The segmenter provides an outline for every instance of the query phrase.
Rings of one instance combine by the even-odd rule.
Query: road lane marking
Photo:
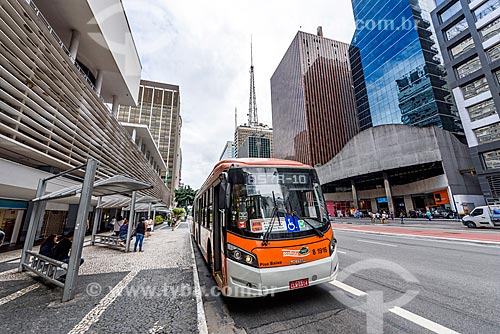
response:
[[[41,286],[39,285],[41,284],[36,283],[9,295],[0,299],[0,306],[1,306],[22,296],[29,292],[34,290]]]
[[[88,331],[92,325],[100,320],[100,318],[104,312],[121,294],[124,289],[133,279],[138,273],[138,271],[131,271],[99,302],[97,306],[92,309],[68,334],[82,334]]]
[[[361,242],[370,243],[375,244],[389,246],[394,247],[398,247],[397,245],[385,243],[377,242],[374,241],[360,240],[359,239],[356,241]]]
[[[193,241],[190,234],[188,234],[189,238],[190,248],[191,246],[191,255],[193,263],[192,268],[193,266],[193,272],[194,288],[196,297],[197,311],[197,316],[198,334],[208,334],[208,329],[207,324],[201,292],[198,273],[193,245]]]
[[[356,296],[362,296],[366,295],[366,293],[362,291],[343,283],[343,282],[337,280],[333,280],[335,281],[328,282],[332,285],[343,290],[352,294]]]
[[[346,254],[346,252],[344,251],[337,250],[337,252],[342,254]]]
[[[388,310],[388,311],[399,316],[420,326],[427,329],[439,334],[459,334],[459,333],[446,327],[436,323],[423,317],[417,315],[400,307],[395,306]],[[367,293],[350,286],[342,282],[336,280],[328,283],[335,286],[358,297],[365,296]]]
[[[400,238],[404,239],[426,241],[431,242],[443,242],[457,244],[466,244],[471,246],[486,247],[500,247],[500,242],[489,241],[485,241],[479,240],[443,237],[430,236],[422,235],[417,235],[397,233],[393,233],[377,231],[372,231],[341,229],[337,228],[334,233],[341,233],[354,234],[358,233],[371,234],[388,237],[389,236],[392,238]]]
[[[424,318],[402,308],[396,306],[388,310],[391,312],[416,324],[420,326],[430,330],[436,333],[443,334],[459,334],[459,333],[446,327],[445,327],[425,318]]]

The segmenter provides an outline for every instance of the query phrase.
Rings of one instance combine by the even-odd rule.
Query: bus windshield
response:
[[[230,173],[232,196],[232,215],[230,225],[230,230],[235,233],[246,236],[257,238],[261,238],[268,232],[268,239],[285,239],[313,235],[319,231],[324,232],[329,229],[329,221],[322,193],[315,171],[311,169],[305,169],[258,167],[251,168],[234,168]]]

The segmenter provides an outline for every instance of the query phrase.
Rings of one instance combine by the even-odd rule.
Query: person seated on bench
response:
[[[128,219],[125,219],[119,231],[119,237],[123,240],[120,242],[120,246],[125,247],[125,243],[124,243],[127,237],[128,231],[128,226],[129,224]]]
[[[70,231],[64,236],[62,240],[58,242],[54,248],[53,254],[54,252],[54,254],[53,258],[59,261],[61,261],[65,263],[69,263],[69,259],[70,255],[69,254],[72,246],[73,236],[74,235],[73,231]],[[80,265],[84,263],[84,259],[82,258],[81,257],[80,264]]]
[[[40,249],[39,253],[50,258],[54,258],[54,249],[58,241],[58,235],[56,234],[51,234],[49,237],[44,240],[40,247]]]

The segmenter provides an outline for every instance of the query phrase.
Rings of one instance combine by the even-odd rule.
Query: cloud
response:
[[[182,181],[194,188],[200,187],[218,159],[227,140],[232,140],[234,133],[234,108],[238,107],[238,123],[244,123],[247,117],[249,89],[250,35],[253,39],[256,88],[259,121],[271,125],[270,78],[298,30],[315,33],[317,26],[322,25],[325,37],[350,43],[354,29],[351,4],[349,0],[315,0],[306,2],[299,0],[237,1],[221,0],[215,1],[189,0],[177,1],[155,0],[147,1],[123,0],[124,5],[143,66],[143,79],[180,85],[181,113],[183,120],[181,144],[183,152]]]

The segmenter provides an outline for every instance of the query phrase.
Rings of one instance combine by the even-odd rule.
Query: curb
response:
[[[194,251],[192,238],[190,233],[188,233],[189,242],[191,249],[191,256],[193,263],[193,276],[197,308],[197,316],[198,332],[201,334],[208,334],[208,329],[204,309],[198,273]]]
[[[385,232],[367,231],[352,229],[333,228],[335,232],[335,230],[365,233],[369,234],[388,235],[392,236],[405,237],[410,239],[414,238],[427,239],[432,239],[446,241],[451,241],[467,243],[471,243],[483,245],[494,246],[500,246],[500,242],[489,241],[475,240],[466,239],[452,238],[443,237],[429,236],[416,235]]]

